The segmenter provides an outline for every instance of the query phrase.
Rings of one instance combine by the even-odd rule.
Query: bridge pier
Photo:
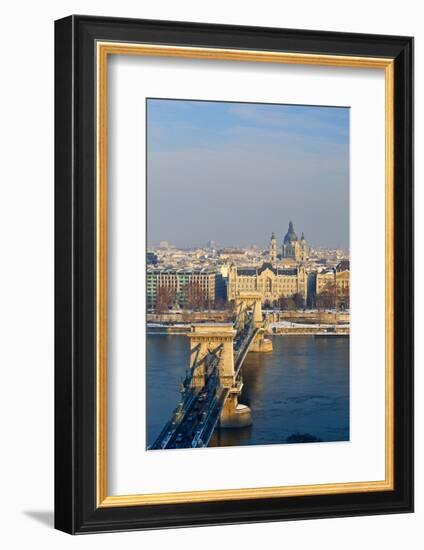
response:
[[[273,351],[273,344],[271,340],[265,337],[264,331],[260,331],[256,336],[251,344],[249,348],[249,352],[264,353],[268,353]]]
[[[221,413],[219,426],[222,428],[240,428],[250,426],[252,423],[252,418],[251,409],[247,406],[238,403],[238,394],[230,394],[226,400]]]

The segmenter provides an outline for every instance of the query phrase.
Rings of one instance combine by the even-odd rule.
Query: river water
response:
[[[216,430],[209,446],[282,444],[287,442],[287,438],[294,442],[314,440],[329,441],[344,441],[349,439],[349,337],[332,337],[316,338],[311,335],[270,336],[273,342],[273,352],[265,354],[249,353],[243,365],[243,376],[244,386],[239,402],[249,406],[252,411],[253,424],[249,428]],[[178,386],[189,364],[189,339],[182,335],[149,334],[147,338],[147,445],[153,442],[171,415],[179,400]]]

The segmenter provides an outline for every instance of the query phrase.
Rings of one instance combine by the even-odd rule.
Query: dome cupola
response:
[[[284,243],[290,243],[298,240],[297,236],[294,230],[293,223],[294,222],[290,221],[289,224],[288,232],[286,234],[284,238]]]

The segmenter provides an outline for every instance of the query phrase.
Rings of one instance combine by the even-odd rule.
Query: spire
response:
[[[269,247],[269,256],[271,263],[275,262],[277,258],[277,252],[276,245],[276,241],[274,232],[272,232],[271,239]]]
[[[294,233],[294,230],[293,223],[290,219],[289,224],[288,232],[290,233]]]
[[[301,235],[301,240],[305,240],[304,233],[303,231]]]

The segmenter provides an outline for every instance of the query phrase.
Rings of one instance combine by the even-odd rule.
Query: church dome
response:
[[[289,225],[288,231],[286,234],[284,238],[284,243],[290,243],[298,240],[296,233],[294,231],[293,222],[291,221],[290,220]]]

